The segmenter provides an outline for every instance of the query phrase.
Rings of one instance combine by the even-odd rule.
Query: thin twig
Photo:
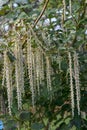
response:
[[[42,10],[40,14],[34,23],[33,29],[35,27],[38,22],[41,18],[45,11],[48,4],[49,0],[46,0],[46,1]]]

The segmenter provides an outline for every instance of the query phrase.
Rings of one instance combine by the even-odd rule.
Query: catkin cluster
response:
[[[25,93],[24,83],[24,79],[25,69],[24,70],[25,64],[26,64],[28,72],[29,81],[31,94],[32,101],[32,105],[34,108],[35,104],[35,98],[38,94],[39,97],[41,93],[41,89],[40,87],[42,83],[42,82],[47,83],[47,86],[48,92],[52,90],[51,81],[51,69],[50,60],[49,58],[43,50],[42,44],[37,37],[31,26],[29,24],[29,30],[27,31],[26,32],[27,28],[25,25],[22,20],[20,22],[20,20],[14,24],[13,29],[12,35],[13,37],[13,43],[12,50],[14,54],[15,58],[13,66],[11,66],[11,62],[7,55],[7,51],[4,52],[4,63],[3,72],[2,85],[4,85],[5,84],[5,80],[6,78],[6,85],[7,89],[8,101],[9,114],[11,115],[12,99],[13,87],[11,86],[15,86],[16,87],[17,95],[18,109],[22,109],[22,100],[23,96]],[[15,78],[13,83],[12,78],[12,67],[15,73]],[[25,41],[26,43],[26,45],[23,49],[23,45]],[[27,62],[24,61],[24,57],[26,58]],[[36,44],[35,48],[34,46],[33,48],[33,44]],[[25,32],[24,34],[22,33]],[[25,54],[24,52],[25,49]],[[44,82],[45,81],[47,82]]]
[[[28,36],[27,41],[27,56],[28,72],[30,82],[30,86],[32,94],[32,104],[34,108],[35,101],[35,97],[38,93],[39,96],[41,92],[41,90],[40,86],[43,81],[44,81],[45,77],[45,63],[46,65],[46,75],[47,85],[48,93],[51,89],[52,91],[51,82],[51,69],[49,60],[48,56],[45,55],[40,47],[34,48],[32,46],[32,41],[31,36],[32,38],[30,31],[27,36]]]

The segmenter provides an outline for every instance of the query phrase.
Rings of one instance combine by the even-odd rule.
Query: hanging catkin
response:
[[[20,80],[20,84],[21,88],[20,86],[21,92],[22,93],[24,93],[24,73],[23,62],[23,58],[22,45],[20,40],[19,38],[18,45],[18,53],[19,51],[18,56],[19,62],[19,66]]]
[[[16,42],[15,45],[15,58],[16,56],[15,65],[15,78],[16,82],[17,94],[18,105],[18,109],[21,109],[22,105],[22,97],[21,92],[20,79],[20,71],[19,66],[20,68],[19,56],[20,54],[19,53],[18,42]]]
[[[23,58],[22,45],[21,34],[20,30],[16,29],[20,27],[18,26],[21,26],[21,24],[19,20],[18,19],[17,23],[15,23],[13,28],[14,36],[14,40],[15,44],[14,47],[15,59],[16,57],[15,64],[15,79],[17,91],[17,95],[18,105],[18,109],[21,109],[22,107],[22,94],[24,94],[24,73],[23,62]]]
[[[7,55],[7,51],[4,51],[4,63],[5,69],[6,83],[7,91],[8,101],[8,105],[9,113],[11,116],[11,112],[12,100],[12,88],[10,80],[11,76],[10,78],[10,68],[11,70],[10,65],[10,61]]]
[[[4,54],[4,65],[2,71],[2,76],[3,74],[2,81],[2,86],[6,85],[5,84],[5,74],[6,70],[5,59],[5,51]]]
[[[40,95],[40,53],[38,47],[36,50],[36,79],[37,85],[38,95]]]
[[[6,55],[7,51],[5,50],[3,54],[5,55],[3,55],[4,59],[3,63],[4,61],[3,65],[2,74],[3,75],[2,78],[2,86],[6,85],[5,84],[6,74],[6,61],[7,53]]]
[[[46,56],[46,74],[47,82],[47,86],[48,92],[52,90],[51,81],[51,68],[49,58],[50,57]]]
[[[12,64],[10,63],[10,59],[9,62],[9,71],[10,83],[10,88],[11,94],[10,92],[11,98],[11,105],[12,107],[13,95],[13,91],[12,78]]]
[[[68,52],[69,65],[69,69],[70,77],[70,85],[71,97],[71,103],[72,113],[72,117],[74,117],[74,105],[75,107],[74,100],[74,89],[73,82],[73,78],[72,65],[72,61],[71,54],[72,53]]]
[[[80,115],[80,85],[79,72],[79,67],[78,56],[75,50],[74,55],[74,71],[75,75],[74,73],[75,77],[75,81],[76,91],[76,95],[77,105],[78,115]]]
[[[36,89],[37,91],[36,84],[37,84],[36,79],[36,53],[34,51],[32,54],[32,60],[33,72],[33,80],[34,92],[35,96],[36,94]]]
[[[44,53],[43,55],[42,51],[40,51],[40,77],[42,82],[44,79]]]
[[[28,68],[28,72],[30,83],[30,87],[32,95],[32,105],[34,108],[35,100],[35,96],[34,87],[33,74],[33,62],[32,57],[33,59],[32,53],[31,40],[31,36],[30,31],[28,35],[30,34],[30,38],[27,39],[27,60]]]
[[[73,1],[69,0],[69,5],[70,17],[72,14],[72,2]]]

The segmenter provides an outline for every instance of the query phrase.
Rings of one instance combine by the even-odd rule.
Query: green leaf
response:
[[[28,18],[28,16],[25,12],[21,12],[21,13],[18,18],[20,19],[24,18]]]
[[[68,124],[67,126],[65,122],[62,122],[57,129],[62,130],[70,130]]]
[[[20,120],[25,121],[29,121],[31,118],[31,113],[26,111],[22,111],[24,112],[21,112],[19,116]]]
[[[5,129],[8,130],[16,130],[17,129],[17,125],[15,121],[16,120],[7,120],[5,124]]]
[[[9,7],[7,5],[2,8],[0,8],[0,15],[4,15],[9,11]]]
[[[43,128],[43,124],[39,123],[32,123],[31,128],[31,130],[41,130]]]

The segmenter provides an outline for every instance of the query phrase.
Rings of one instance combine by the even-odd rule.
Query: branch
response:
[[[40,14],[36,20],[33,27],[33,29],[41,18],[45,11],[48,4],[49,0],[46,0],[46,1],[42,10]]]

